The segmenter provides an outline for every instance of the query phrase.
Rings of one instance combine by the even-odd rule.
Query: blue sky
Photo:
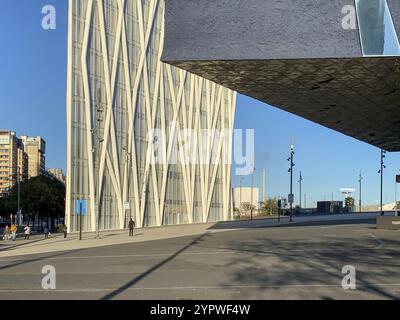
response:
[[[0,10],[0,38],[2,42],[0,53],[0,129],[11,129],[19,135],[42,135],[47,142],[47,167],[66,168],[66,132],[65,113],[66,76],[67,20],[67,0],[15,0],[2,3]],[[254,177],[255,185],[261,187],[261,172],[263,168],[267,169],[267,196],[287,195],[289,187],[288,158],[290,142],[294,137],[296,149],[295,162],[295,183],[298,179],[299,169],[304,173],[303,191],[307,193],[307,203],[318,200],[330,199],[333,192],[335,200],[340,198],[339,187],[358,187],[358,175],[361,168],[364,177],[363,186],[363,199],[370,204],[378,203],[379,195],[379,161],[380,151],[376,148],[244,96],[239,96],[235,124],[236,128],[255,128],[256,170]],[[386,162],[384,200],[394,201],[394,176],[400,169],[400,157],[398,153],[387,154]],[[42,7],[48,4],[54,5],[57,10],[57,29],[50,31],[41,29]],[[239,186],[239,177],[233,176],[233,186]],[[250,177],[244,177],[244,185],[250,185]],[[298,193],[298,184],[296,183],[294,192]]]
[[[307,203],[318,200],[330,200],[332,192],[335,199],[341,199],[339,189],[345,187],[355,187],[358,191],[358,177],[361,169],[363,177],[363,199],[370,204],[376,204],[380,196],[380,176],[377,172],[380,168],[380,149],[354,139],[314,123],[247,97],[240,95],[238,99],[235,128],[255,129],[255,163],[256,171],[254,177],[255,184],[261,188],[262,172],[263,167],[267,170],[267,196],[286,196],[289,192],[289,175],[288,170],[291,164],[286,160],[290,155],[290,145],[293,138],[295,143],[295,163],[294,174],[296,201],[298,200],[298,189],[299,171],[302,170],[303,180],[303,190],[307,195]],[[397,171],[399,175],[400,161],[399,153],[389,153],[386,157],[384,200],[394,201],[395,193],[394,177]],[[233,186],[239,186],[239,177],[233,176]],[[251,179],[248,175],[244,180],[243,185],[249,186]]]
[[[67,19],[67,0],[61,0],[57,1],[23,0],[3,1],[0,7],[0,38],[2,42],[0,53],[0,128],[16,131],[18,135],[42,135],[47,143],[47,163],[49,167],[58,167],[65,168],[66,158],[66,123],[65,119],[66,75]],[[58,11],[57,29],[52,31],[44,31],[41,26],[42,15],[41,13],[42,7],[47,4],[55,4]]]

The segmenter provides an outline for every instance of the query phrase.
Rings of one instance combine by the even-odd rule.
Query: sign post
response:
[[[80,223],[80,233],[79,240],[82,240],[82,221],[83,223],[82,218],[82,202],[80,202],[79,207]]]
[[[83,215],[86,215],[86,200],[77,200],[76,202],[76,206],[77,214],[79,217],[79,240],[82,240],[83,224]]]
[[[288,201],[290,205],[291,203],[291,206],[294,202],[294,194],[289,194],[288,197]]]
[[[279,196],[278,203],[278,222],[280,222],[280,217],[282,205],[282,201],[280,197]]]
[[[399,206],[397,199],[397,186],[399,182],[400,184],[400,175],[396,175],[395,192],[395,216],[398,216],[398,212]]]

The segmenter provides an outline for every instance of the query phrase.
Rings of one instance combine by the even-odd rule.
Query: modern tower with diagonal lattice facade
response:
[[[139,227],[197,223],[230,219],[232,215],[231,196],[231,172],[232,136],[236,99],[235,92],[199,77],[161,62],[164,36],[164,0],[69,0],[69,30],[67,96],[68,151],[67,178],[66,222],[70,231],[78,231],[80,218],[77,213],[82,209],[83,230],[89,231],[125,228],[129,219],[133,218]],[[185,129],[191,132],[193,139],[186,139],[186,149],[180,145]],[[184,152],[188,149],[195,152],[192,161],[184,161]],[[202,134],[205,130],[223,132],[217,135]],[[159,136],[163,138],[156,151],[154,145]],[[208,153],[212,146],[216,152]],[[154,161],[155,156],[163,160]],[[160,133],[156,140],[155,131]]]

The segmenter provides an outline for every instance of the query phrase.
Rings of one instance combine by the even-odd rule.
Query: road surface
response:
[[[259,222],[242,222],[235,224],[222,223],[211,226],[199,234],[175,238],[111,245],[29,255],[0,257],[0,299],[200,299],[393,299],[400,299],[400,239],[398,231],[376,230],[373,218],[346,218],[341,221],[325,217],[317,219],[304,219],[296,224],[272,225]],[[55,266],[56,274],[56,290],[43,290],[41,285],[44,275],[40,273],[45,265]],[[343,290],[342,285],[342,268],[349,265],[356,268],[356,290]],[[229,230],[224,232],[212,232],[225,229]]]

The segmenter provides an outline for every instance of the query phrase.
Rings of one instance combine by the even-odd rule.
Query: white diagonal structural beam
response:
[[[102,229],[124,229],[128,217],[134,217],[137,227],[154,226],[178,223],[193,223],[231,219],[231,170],[232,136],[236,99],[236,93],[199,77],[162,63],[160,59],[164,42],[164,0],[69,0],[69,18],[67,96],[68,143],[66,221],[71,231],[79,230],[75,213],[76,200],[85,198],[88,202],[88,213],[85,217],[85,230],[95,230],[98,223]],[[163,137],[159,157],[164,160],[160,164],[154,161],[153,143],[150,139],[153,128],[160,130]],[[184,140],[184,129],[191,129],[194,137],[185,142],[193,157],[189,160],[184,149],[176,146],[176,141]],[[100,98],[104,111],[99,113],[97,103]],[[203,130],[209,130],[208,134],[203,135]]]

